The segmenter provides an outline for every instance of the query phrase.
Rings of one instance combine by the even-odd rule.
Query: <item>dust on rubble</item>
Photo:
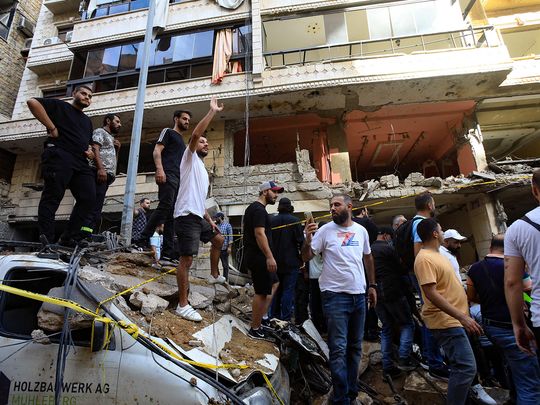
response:
[[[249,366],[262,369],[264,371],[271,372],[256,362],[262,358],[264,354],[271,354],[279,358],[280,354],[278,348],[272,343],[267,341],[251,339],[235,327],[232,327],[232,340],[226,343],[223,350],[228,352],[229,357],[237,361],[244,361]]]

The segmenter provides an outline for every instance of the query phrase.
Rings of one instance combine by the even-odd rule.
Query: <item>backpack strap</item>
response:
[[[519,219],[529,224],[535,228],[539,231],[540,231],[540,224],[537,223],[533,221],[525,215]]]

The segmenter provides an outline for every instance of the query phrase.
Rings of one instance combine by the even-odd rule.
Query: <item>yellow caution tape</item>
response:
[[[0,284],[0,290],[12,294],[35,300],[69,308],[75,311],[92,317],[97,321],[119,327],[135,339],[139,339],[140,329],[136,324],[121,320],[117,322],[110,318],[98,315],[97,310],[94,312],[75,302],[64,298],[52,297],[28,291],[13,287]],[[225,363],[220,365],[199,362],[186,359],[180,356],[174,351],[165,346],[150,336],[144,336],[153,344],[172,357],[182,362],[198,367],[210,369],[246,369],[250,366],[238,364],[229,364]],[[254,370],[261,372],[272,393],[273,393],[282,405],[284,404],[273,387],[268,378],[262,370],[254,368]],[[109,302],[113,297],[102,302]],[[107,345],[109,340],[107,338]]]

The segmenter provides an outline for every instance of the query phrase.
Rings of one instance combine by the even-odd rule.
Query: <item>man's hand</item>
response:
[[[56,127],[54,128],[48,132],[48,136],[51,138],[58,138],[59,134],[58,130]]]
[[[306,243],[310,244],[312,240],[313,234],[317,231],[318,227],[318,224],[311,222],[306,222],[304,231],[306,236]]]
[[[227,250],[227,254],[230,255],[232,254],[232,249],[231,245],[228,245]]]
[[[266,259],[267,271],[273,273],[275,273],[277,270],[277,264],[274,258],[272,257]]]
[[[91,146],[88,146],[88,148],[84,153],[84,154],[88,159],[93,160],[95,159],[95,156],[93,150]]]
[[[118,151],[119,150],[121,146],[121,142],[117,139],[114,139],[113,144],[114,148]]]
[[[480,325],[473,319],[469,316],[464,315],[463,317],[459,319],[460,322],[469,334],[479,336],[483,334],[483,331]]]
[[[210,109],[215,112],[221,112],[224,108],[224,107],[223,103],[222,103],[218,105],[217,99],[214,95],[211,99],[210,104]]]
[[[369,288],[368,291],[368,300],[369,306],[370,308],[374,308],[376,306],[377,302],[377,293],[375,288]]]
[[[97,170],[97,182],[101,184],[106,183],[107,179],[107,174],[105,169],[103,168]]]
[[[166,177],[165,173],[163,169],[157,169],[155,173],[155,180],[157,184],[164,184],[166,181]]]
[[[214,233],[218,234],[222,234],[221,233],[219,226],[210,218],[208,221],[212,228],[214,232]]]
[[[535,350],[537,349],[536,339],[533,333],[527,326],[523,327],[520,327],[514,324],[514,333],[517,344],[520,350],[527,354],[532,356],[536,356]]]

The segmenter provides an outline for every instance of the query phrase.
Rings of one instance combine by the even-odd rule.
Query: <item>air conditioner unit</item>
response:
[[[71,42],[73,34],[73,31],[70,31],[66,33],[65,38],[65,42]]]
[[[60,38],[56,37],[52,37],[44,40],[43,45],[51,45],[55,44],[62,43],[62,41]]]
[[[35,27],[33,23],[29,21],[26,17],[21,16],[19,20],[19,25],[18,23],[17,29],[26,36],[28,37],[32,37],[34,33]]]
[[[25,50],[29,50],[31,47],[33,38],[29,38],[25,40],[23,48]]]

